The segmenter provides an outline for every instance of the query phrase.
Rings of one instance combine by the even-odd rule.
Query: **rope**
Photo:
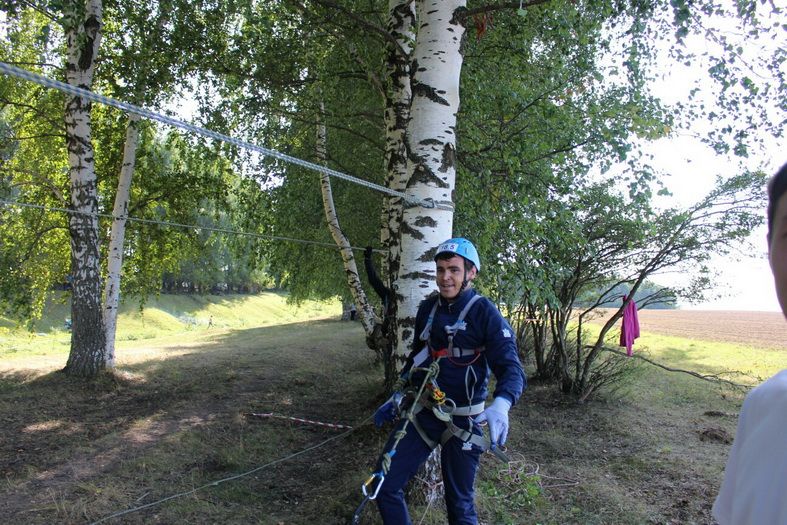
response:
[[[396,448],[398,444],[405,436],[407,427],[415,417],[414,412],[417,403],[414,402],[406,412],[404,417],[405,421],[400,430],[395,434],[395,438],[388,452],[384,452],[381,456],[381,466],[379,471],[373,473],[366,481],[361,488],[364,498],[356,509],[350,521],[350,525],[356,525],[360,524],[361,515],[367,503],[376,498],[379,491],[390,468],[392,459],[396,452]],[[426,372],[424,379],[416,393],[414,400],[420,399],[430,379],[437,376],[439,372],[439,364],[440,356],[427,368],[418,368],[414,367],[410,371],[411,374],[416,371],[422,371]],[[376,489],[367,491],[367,487],[371,487],[375,479],[378,479]]]
[[[26,80],[53,89],[113,107],[131,113],[203,136],[231,144],[252,151],[331,176],[342,179],[391,195],[402,198],[405,202],[427,208],[435,208],[453,211],[453,204],[436,203],[433,199],[416,199],[408,195],[326,167],[220,133],[125,102],[101,95],[86,89],[70,85],[0,61],[0,72],[10,76]]]
[[[288,416],[279,415],[271,413],[250,413],[246,415],[261,418],[274,418],[299,422],[305,424],[309,424],[331,428],[340,429],[351,429],[354,427],[346,425],[329,423]]]
[[[161,225],[185,229],[200,229],[213,232],[238,235],[256,238],[292,242],[313,245],[335,249],[342,249],[335,244],[324,242],[280,236],[260,234],[252,232],[247,232],[236,230],[192,224],[187,224],[125,216],[115,216],[111,214],[88,212],[58,207],[54,207],[0,199],[0,205],[5,206],[12,206],[52,211],[118,220],[125,220],[147,224]],[[353,250],[364,250],[365,248],[349,246]],[[385,254],[384,250],[376,249],[372,251]]]
[[[408,409],[405,416],[405,422],[399,432],[396,433],[394,442],[392,443],[391,448],[387,453],[383,454],[381,465],[383,476],[387,474],[390,467],[392,457],[398,444],[406,435],[406,431],[407,427],[415,417],[414,412],[418,401],[421,397],[430,379],[437,377],[440,371],[439,364],[441,357],[439,357],[430,364],[428,368],[413,368],[410,372],[421,370],[426,372],[424,379],[416,393],[414,398],[416,401]]]
[[[242,478],[269,467],[286,461],[321,447],[333,441],[342,438],[354,431],[350,429],[342,433],[325,440],[317,444],[292,454],[257,467],[246,472],[208,483],[188,491],[175,494],[147,504],[117,512],[113,514],[106,516],[90,524],[95,525],[125,515],[158,505],[164,502],[195,493],[200,490],[211,487],[215,487],[222,483]],[[360,426],[369,421],[373,416],[369,416],[356,426]]]
[[[398,444],[406,435],[406,430],[408,426],[414,419],[417,402],[421,397],[427,385],[432,378],[437,376],[439,372],[439,362],[441,358],[439,357],[427,368],[412,368],[410,372],[422,371],[426,372],[424,379],[414,397],[416,402],[412,403],[406,412],[403,418],[404,422],[401,429],[394,434],[394,439],[389,450],[381,455],[381,470],[373,474],[364,485],[369,486],[376,476],[380,478],[380,485],[390,469],[392,459],[395,454]],[[368,500],[375,498],[367,496]]]

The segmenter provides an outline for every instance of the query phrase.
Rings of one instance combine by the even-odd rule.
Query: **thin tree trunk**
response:
[[[412,68],[412,99],[409,124],[407,129],[408,175],[407,193],[418,199],[430,199],[441,207],[429,208],[405,203],[400,231],[401,261],[396,280],[398,355],[406,355],[413,339],[414,318],[419,303],[435,289],[433,256],[435,247],[452,234],[453,209],[452,205],[455,183],[456,117],[459,107],[459,81],[462,64],[461,44],[465,31],[458,15],[465,7],[465,0],[447,0],[440,2],[427,2],[422,0],[417,3],[418,28]]]
[[[632,299],[648,274],[642,271],[630,289],[627,298],[612,317],[609,318],[600,331],[595,343],[591,347],[590,351],[584,360],[581,379],[579,385],[578,393],[582,396],[587,388],[593,363],[602,349],[607,334],[619,319],[623,317],[623,312],[628,304]]]
[[[105,285],[104,296],[105,300],[104,313],[106,348],[104,357],[106,368],[114,368],[115,360],[115,340],[120,292],[121,273],[123,261],[123,251],[130,194],[139,135],[139,116],[130,114],[128,120],[122,165],[120,171],[113,212],[113,221],[109,244],[107,264],[107,279]]]
[[[71,190],[71,205],[73,210],[69,222],[73,285],[71,314],[72,318],[72,334],[70,354],[64,371],[68,374],[83,377],[94,377],[104,369],[105,334],[101,306],[101,285],[98,222],[97,188],[91,132],[91,103],[76,96],[68,96],[65,111],[65,120]],[[72,0],[65,4],[67,54],[66,78],[69,85],[90,89],[92,84],[95,62],[101,38],[102,18],[102,4],[100,0],[88,0],[83,3]]]
[[[342,231],[340,226],[333,199],[330,178],[327,174],[321,172],[321,191],[326,218],[330,232],[340,251],[351,292],[365,333],[369,337],[373,332],[377,319],[373,309],[363,289],[351,245]],[[321,101],[321,119],[317,127],[316,153],[318,162],[325,165],[327,158],[327,133],[324,118],[324,107]]]

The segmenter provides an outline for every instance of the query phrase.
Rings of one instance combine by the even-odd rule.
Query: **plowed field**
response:
[[[679,310],[640,310],[638,315],[641,331],[664,335],[710,341],[716,341],[745,344],[761,348],[769,348],[787,350],[787,322],[782,314],[777,312],[719,311]],[[606,309],[604,320],[615,311]]]

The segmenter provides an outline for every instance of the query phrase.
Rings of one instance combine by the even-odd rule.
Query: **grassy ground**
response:
[[[360,499],[360,488],[387,436],[367,421],[379,401],[380,369],[365,346],[359,323],[338,322],[339,305],[310,304],[295,312],[277,295],[252,298],[167,298],[141,316],[128,311],[121,321],[118,374],[91,385],[78,384],[55,371],[65,363],[67,335],[59,330],[56,315],[35,337],[4,329],[0,367],[0,469],[4,479],[0,492],[0,511],[6,523],[91,523],[123,510],[143,506],[175,494],[186,495],[111,519],[107,523],[209,523],[320,524],[346,523]],[[557,523],[711,523],[709,509],[719,485],[729,446],[723,439],[733,434],[743,392],[642,364],[630,386],[616,398],[578,405],[562,397],[552,385],[532,384],[513,412],[509,451],[515,461],[507,466],[484,456],[477,486],[479,508],[483,524]],[[726,366],[746,372],[737,380],[754,382],[787,365],[787,353],[644,335],[636,349],[649,348],[650,358],[678,367],[713,373]],[[280,414],[355,426],[350,432],[278,419],[247,417],[251,412]],[[446,522],[440,505],[411,505],[414,521],[435,524]],[[362,523],[379,523],[373,508],[368,507]],[[210,483],[254,470],[249,475],[210,486]],[[215,327],[206,328],[211,314]]]
[[[142,309],[137,303],[122,304],[120,310],[116,340],[120,359],[126,354],[143,352],[147,349],[153,349],[153,355],[157,355],[158,348],[180,340],[197,342],[210,339],[219,332],[254,327],[272,326],[340,315],[340,305],[336,303],[308,302],[298,306],[288,305],[284,293],[265,292],[257,295],[220,296],[166,295],[148,300]],[[56,297],[47,304],[43,318],[30,327],[21,327],[9,319],[0,317],[0,352],[4,361],[19,362],[21,368],[64,365],[70,346],[70,333],[65,327],[65,321],[70,317],[68,305]]]

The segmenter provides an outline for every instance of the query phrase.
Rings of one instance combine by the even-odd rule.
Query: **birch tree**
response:
[[[360,320],[366,334],[372,334],[376,320],[376,316],[367,298],[360,279],[350,243],[341,228],[338,215],[335,208],[332,191],[330,177],[324,173],[320,173],[321,192],[327,224],[332,236],[340,251],[350,290],[358,310]],[[327,130],[324,122],[320,121],[317,126],[316,151],[317,160],[322,164],[327,164]],[[320,106],[323,114],[324,108],[321,101]]]
[[[388,21],[386,29],[392,38],[386,42],[385,77],[386,81],[385,88],[385,186],[397,192],[404,193],[407,183],[407,154],[405,136],[410,116],[410,107],[412,98],[411,77],[411,63],[412,47],[415,40],[414,24],[416,15],[414,2],[407,0],[390,0],[388,10]],[[398,266],[399,254],[397,243],[402,213],[402,198],[385,194],[383,204],[381,226],[381,246],[389,252],[389,271],[394,272]]]
[[[135,115],[129,115],[123,153],[123,159],[119,175],[112,216],[113,218],[108,248],[106,281],[104,289],[104,304],[103,317],[105,328],[105,345],[104,360],[106,368],[114,368],[115,360],[115,339],[117,324],[117,317],[120,300],[120,288],[125,236],[133,176],[139,139],[139,117]]]
[[[433,254],[438,244],[452,235],[456,148],[456,118],[459,107],[459,81],[463,57],[460,49],[465,30],[460,14],[465,8],[465,0],[453,1],[419,1],[416,8],[417,28],[412,64],[412,98],[406,135],[408,160],[407,167],[407,194],[417,200],[434,202],[434,208],[404,204],[400,228],[401,260],[395,284],[399,310],[397,315],[398,354],[404,358],[412,341],[416,309],[428,292],[435,290]]]
[[[109,77],[115,88],[115,96],[141,106],[155,106],[172,92],[177,85],[184,82],[187,73],[198,59],[188,52],[189,43],[188,35],[200,31],[187,21],[199,10],[171,0],[157,2],[140,2],[132,6],[120,4],[112,13],[118,31],[113,36]],[[108,241],[107,271],[104,289],[105,363],[108,368],[113,368],[115,360],[115,342],[118,310],[120,303],[125,234],[139,139],[140,118],[136,115],[128,114],[121,165],[114,199],[112,227]]]
[[[312,137],[317,110],[306,83],[344,88],[324,91],[330,142],[328,162],[334,167],[376,182],[380,171],[369,168],[377,137],[385,136],[383,183],[392,189],[404,189],[415,202],[430,198],[435,207],[403,206],[400,214],[396,198],[363,197],[368,210],[382,202],[380,240],[389,254],[383,264],[397,293],[396,349],[400,355],[408,351],[414,306],[434,288],[431,248],[449,236],[462,235],[479,240],[484,259],[503,262],[498,272],[482,272],[477,284],[484,288],[486,278],[502,279],[512,246],[498,242],[512,222],[489,215],[519,209],[500,199],[510,194],[490,190],[489,181],[506,178],[512,196],[526,201],[549,199],[565,185],[561,177],[586,177],[590,163],[605,168],[616,162],[639,162],[633,152],[635,139],[654,139],[670,133],[674,112],[655,103],[648,90],[656,43],[676,29],[678,46],[684,30],[712,10],[708,1],[698,8],[681,2],[614,3],[480,2],[391,1],[373,5],[352,0],[315,0],[307,5],[294,1],[274,5],[251,3],[254,10],[266,11],[240,32],[243,53],[222,62],[224,71],[241,94],[226,107],[242,107],[263,140],[277,134],[274,140],[289,152],[313,151],[304,130]],[[325,239],[328,234],[312,195],[313,188],[298,169],[270,164],[272,171],[283,176],[284,183],[272,193],[271,204],[279,208],[272,226],[279,235],[303,234],[308,224],[310,237]],[[347,275],[327,268],[332,255],[277,245],[275,259],[295,296],[336,294]],[[477,106],[463,115],[458,92],[462,76],[470,74]],[[466,125],[469,119],[499,110],[499,123],[488,118],[484,125],[501,127],[498,134]],[[622,181],[633,192],[656,175],[643,169]],[[462,154],[461,134],[477,133],[490,139]],[[343,220],[349,239],[369,238],[371,230]],[[332,189],[338,213],[348,213],[340,201],[351,192],[337,184]],[[456,158],[466,159],[465,182],[457,192]],[[384,115],[384,135],[369,115],[376,110]],[[502,29],[508,32],[485,48],[483,38]],[[551,235],[546,228],[534,226],[521,235]],[[462,38],[474,67],[465,72]],[[475,162],[475,155],[493,157],[498,164]],[[315,63],[321,64],[320,76],[303,77],[303,71],[315,72]],[[467,26],[475,23],[476,39],[467,39]],[[754,21],[751,10],[742,9],[737,16]],[[600,93],[592,103],[584,103],[585,93]],[[734,90],[735,83],[725,76],[726,94]],[[370,93],[384,92],[382,101],[372,102]],[[615,62],[607,70],[597,66],[607,60]],[[495,225],[495,232],[486,229],[485,218]],[[357,200],[346,205],[357,214]],[[286,54],[290,50],[290,60],[273,60]],[[690,60],[688,52],[680,52],[681,60]],[[490,56],[500,60],[487,68]],[[479,204],[471,213],[462,207]],[[517,61],[501,60],[516,53]],[[571,116],[568,126],[559,117]]]
[[[71,237],[72,293],[72,332],[71,349],[64,372],[74,376],[93,377],[104,369],[105,335],[101,304],[101,280],[98,223],[98,208],[94,150],[92,142],[91,103],[78,96],[68,95],[65,112],[66,137],[71,185],[71,214],[69,228]],[[102,0],[71,0],[64,3],[64,14],[66,42],[66,78],[67,84],[91,90],[102,33]]]

